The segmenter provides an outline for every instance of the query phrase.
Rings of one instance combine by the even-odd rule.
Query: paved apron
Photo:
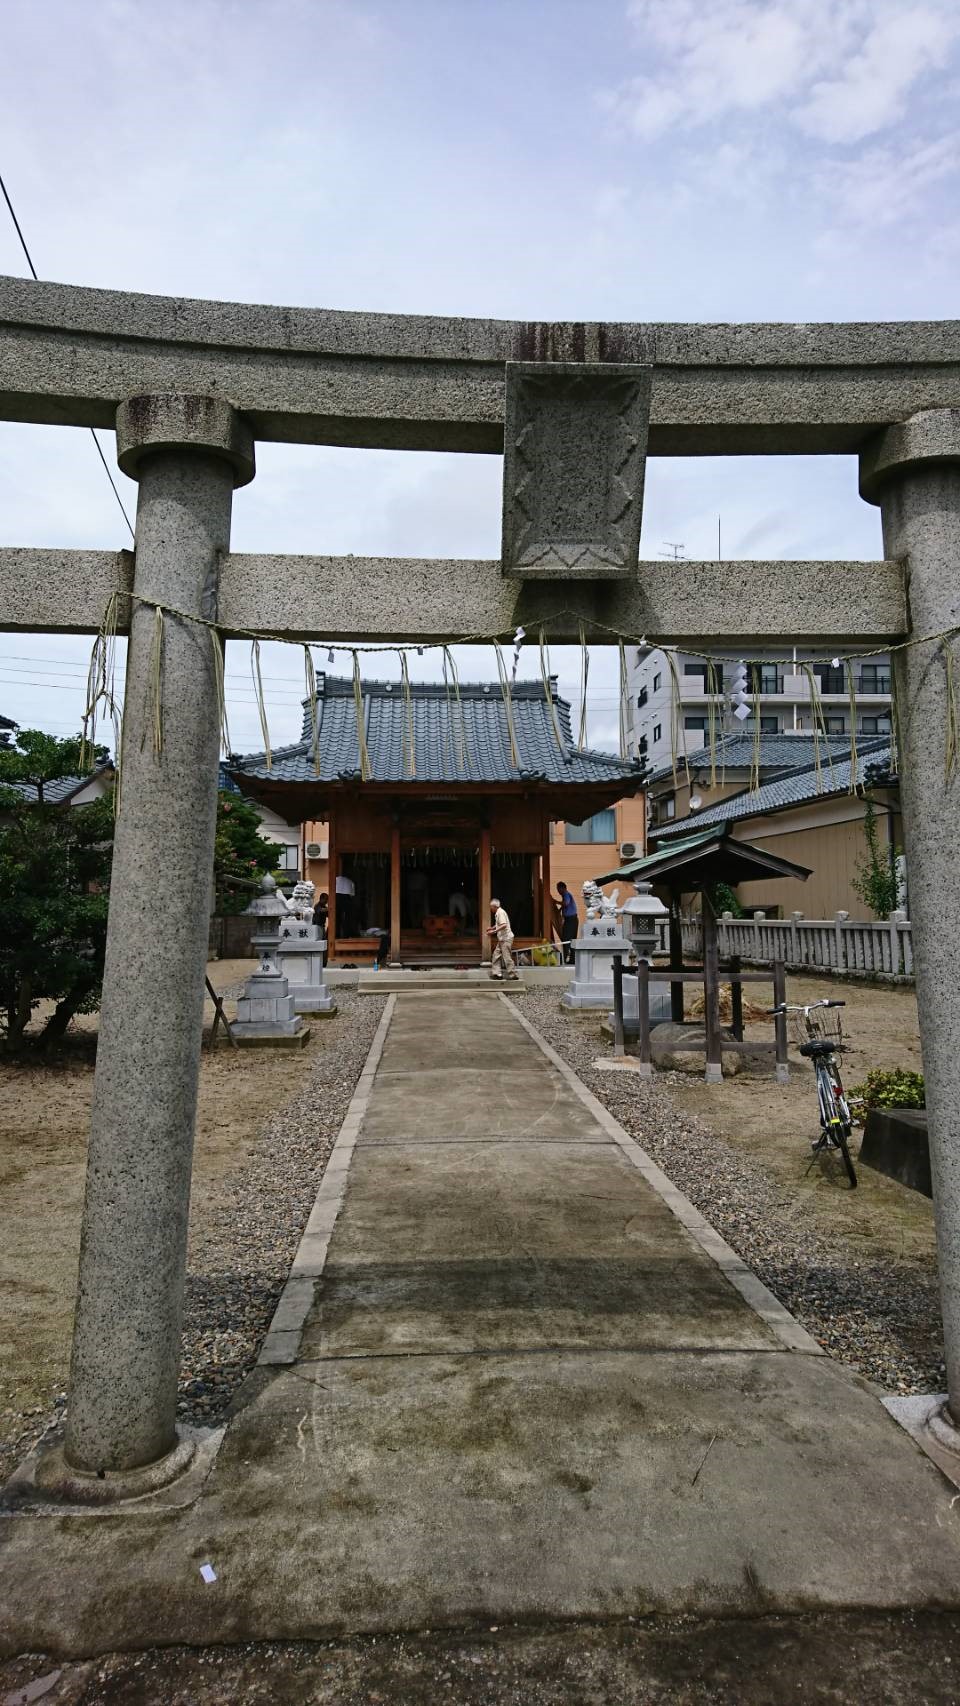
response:
[[[346,1185],[321,1279],[294,1278],[285,1308],[288,1366],[258,1369],[199,1498],[187,1509],[96,1517],[15,1517],[0,1522],[7,1646],[78,1652],[172,1640],[203,1642],[556,1617],[808,1610],[820,1606],[960,1605],[960,1536],[950,1488],[862,1382],[819,1354],[674,1191],[652,1188],[662,1177],[545,1051],[507,1002],[485,994],[398,996],[364,1113],[332,1167],[315,1225],[333,1222],[324,1206],[346,1166]],[[295,1331],[289,1310],[300,1295],[307,1312]],[[198,1567],[209,1559],[219,1578],[207,1588]]]

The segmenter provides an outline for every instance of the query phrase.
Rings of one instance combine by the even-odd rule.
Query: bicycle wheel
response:
[[[858,1180],[849,1147],[852,1126],[841,1079],[837,1068],[832,1060],[824,1069],[833,1109],[833,1118],[837,1123],[831,1123],[831,1140],[840,1151],[851,1189],[857,1188]]]
[[[849,1131],[846,1127],[842,1127],[836,1141],[842,1155],[844,1165],[850,1184],[851,1189],[857,1188],[858,1180],[848,1145]]]
[[[822,1133],[821,1142],[840,1151],[844,1166],[851,1188],[857,1188],[858,1180],[849,1148],[849,1139],[852,1128],[848,1118],[841,1080],[833,1062],[817,1061],[818,1096]]]

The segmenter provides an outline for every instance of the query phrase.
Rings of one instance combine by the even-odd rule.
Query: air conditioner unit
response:
[[[328,842],[323,842],[311,841],[306,843],[305,852],[308,859],[313,860],[323,860],[328,858]]]
[[[637,858],[640,854],[640,845],[629,841],[621,844],[619,850],[621,858],[628,859],[632,859]]]

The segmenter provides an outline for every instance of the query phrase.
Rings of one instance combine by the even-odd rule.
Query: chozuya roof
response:
[[[364,728],[372,783],[543,783],[581,785],[639,781],[642,771],[639,762],[624,762],[612,754],[578,749],[572,738],[569,703],[556,695],[556,678],[551,678],[551,693],[561,738],[558,742],[543,681],[515,682],[511,690],[512,714],[519,764],[513,762],[506,709],[499,684],[414,684],[411,689],[415,774],[411,774],[408,749],[410,710],[399,683],[366,680],[362,685]],[[360,780],[360,760],[353,680],[322,675],[318,679],[317,703],[319,776],[315,765],[309,702],[304,700],[303,738],[296,744],[273,751],[269,770],[264,753],[232,757],[226,768],[237,777],[300,785]]]

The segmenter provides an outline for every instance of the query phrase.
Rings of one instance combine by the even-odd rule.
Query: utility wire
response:
[[[0,188],[33,279],[39,282],[38,275],[22,230],[2,175],[0,175]],[[99,457],[131,537],[135,538],[134,530],[120,494],[109,467],[94,428],[90,426],[89,430]]]

